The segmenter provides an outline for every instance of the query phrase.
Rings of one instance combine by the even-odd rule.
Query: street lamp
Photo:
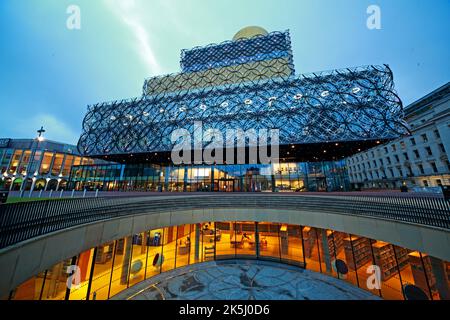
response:
[[[44,141],[43,133],[46,132],[46,131],[42,125],[41,128],[37,131],[38,135],[35,140],[36,141],[33,141],[38,143],[33,143],[34,147],[32,150],[31,155],[29,166],[30,169],[33,169],[34,161],[36,154],[37,151],[39,147],[40,142]],[[30,189],[30,193],[29,196],[30,198],[33,192],[39,168],[36,168],[35,172],[34,173],[32,181],[32,185]]]

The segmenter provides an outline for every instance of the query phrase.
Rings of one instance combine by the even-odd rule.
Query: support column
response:
[[[326,268],[326,272],[330,274],[331,274],[332,270],[331,265],[331,260],[329,247],[328,243],[327,230],[322,229],[321,231],[322,239],[322,250],[324,257],[324,261]]]
[[[215,171],[215,164],[214,164],[211,169],[211,182],[210,187],[211,185],[210,190],[212,192],[214,192],[215,186],[215,179],[214,175]]]
[[[125,238],[125,242],[124,255],[122,265],[122,269],[120,283],[122,285],[127,285],[128,280],[128,276],[130,264],[131,255],[132,247],[132,236],[130,236]]]
[[[28,178],[27,177],[23,178],[23,179],[22,183],[20,187],[20,191],[25,191],[26,185]]]
[[[305,163],[303,164],[304,170],[304,176],[305,180],[304,178],[305,191],[309,191],[309,179],[308,174],[309,174],[308,170],[308,166],[307,163]]]
[[[288,241],[288,235],[287,228],[286,226],[286,230],[280,230],[280,234],[281,248],[281,257],[288,254],[288,250],[289,246]],[[281,224],[281,228],[283,227]]]
[[[168,192],[169,190],[169,185],[170,169],[168,165],[165,169],[164,182],[164,190],[162,191]]]
[[[146,232],[144,232],[141,234],[142,238],[141,249],[141,254],[145,254],[146,253],[147,245],[147,236]]]
[[[186,192],[187,191],[188,177],[188,166],[185,166],[184,169],[183,186],[183,192]]]
[[[16,178],[14,177],[12,178],[11,179],[11,184],[9,188],[9,191],[12,191],[14,184],[14,182]]]
[[[257,259],[260,257],[260,249],[259,232],[259,227],[258,222],[255,222],[255,252]]]
[[[199,260],[200,248],[200,237],[201,227],[199,223],[195,224],[195,261],[197,261]]]
[[[70,298],[70,296],[71,288],[70,288],[67,286],[65,294],[65,300],[69,300]],[[77,258],[77,256],[73,256],[71,262],[71,266],[76,266]],[[71,272],[73,273],[69,275],[69,277],[73,275],[74,273],[74,271]]]
[[[30,190],[29,197],[31,197],[34,190],[35,184],[37,179],[35,178],[37,177],[33,177],[32,180],[32,184]]]

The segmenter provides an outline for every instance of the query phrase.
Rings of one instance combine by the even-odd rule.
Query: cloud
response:
[[[136,49],[141,58],[146,64],[149,70],[150,74],[157,75],[162,74],[162,69],[157,60],[148,34],[141,20],[140,13],[143,10],[139,10],[135,0],[103,0],[106,4],[131,31],[134,35],[136,42]]]
[[[14,134],[18,137],[27,138],[34,138],[36,134],[36,129],[37,131],[42,125],[46,131],[44,134],[45,138],[54,141],[74,144],[78,143],[79,133],[77,133],[65,123],[58,119],[54,116],[50,114],[39,114],[31,118],[24,118],[17,121],[15,126],[15,130]]]

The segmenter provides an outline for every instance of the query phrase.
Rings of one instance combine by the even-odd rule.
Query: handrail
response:
[[[74,199],[48,200],[0,205],[0,249],[40,236],[61,230],[89,223],[138,214],[147,214],[167,211],[188,210],[210,208],[216,209],[223,208],[243,208],[301,210],[319,211],[335,214],[354,215],[405,222],[450,230],[450,203],[442,199],[430,198],[414,198],[358,196],[320,196],[255,194],[206,194],[199,195],[122,198],[96,198]]]

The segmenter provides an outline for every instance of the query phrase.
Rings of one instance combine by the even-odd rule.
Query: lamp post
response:
[[[32,168],[33,163],[35,158],[35,154],[37,151],[39,147],[40,142],[44,141],[43,133],[47,131],[41,125],[41,129],[37,130],[38,135],[33,143],[34,147],[32,151],[31,156],[29,167]],[[31,188],[30,189],[29,197],[31,197],[34,189],[37,178],[36,177],[38,173],[39,168],[36,168],[36,169],[33,175]]]

